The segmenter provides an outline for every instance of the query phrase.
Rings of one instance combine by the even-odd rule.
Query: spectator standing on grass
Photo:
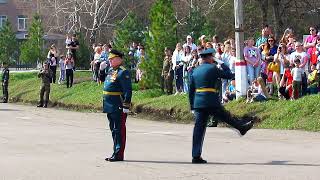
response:
[[[224,47],[223,51],[224,51],[221,56],[221,59],[224,64],[229,67],[230,67],[231,50],[231,46],[230,41],[226,41],[225,43],[224,41]],[[221,79],[222,87],[221,92],[222,90],[222,95],[224,95],[226,93],[227,89],[228,86],[230,81],[227,79]]]
[[[2,86],[3,95],[2,99],[2,103],[7,103],[8,101],[9,95],[8,91],[9,81],[9,71],[8,64],[5,62],[3,62],[2,65],[3,68],[2,73],[2,80],[1,78]]]
[[[297,56],[297,58],[295,58],[294,63],[295,67],[291,70],[291,72],[293,79],[293,83],[292,83],[293,88],[292,99],[298,99],[299,95],[301,91],[302,74],[304,73],[302,69],[301,68],[300,64],[300,60]]]
[[[188,78],[189,80],[188,67],[190,62],[192,58],[191,49],[189,46],[186,46],[184,49],[184,56],[182,57],[183,65],[183,89],[184,93],[187,93],[189,88],[187,87],[189,87],[189,83]]]
[[[94,61],[95,77],[95,81],[98,82],[99,82],[99,73],[101,61],[102,48],[102,44],[98,44],[98,45],[95,49]]]
[[[66,59],[65,59],[66,75],[66,82],[67,88],[71,88],[73,84],[73,74],[74,62],[73,55],[70,53],[68,53]]]
[[[74,70],[76,69],[75,67],[75,63],[78,61],[76,53],[79,48],[80,44],[77,38],[77,35],[75,34],[73,34],[71,38],[71,41],[70,46],[66,46],[67,49],[71,51],[73,57],[74,63]]]
[[[52,78],[53,74],[51,69],[49,68],[49,64],[46,62],[43,66],[43,67],[38,74],[38,78],[41,78],[42,83],[41,81],[40,96],[40,100],[38,105],[36,106],[38,107],[42,107],[47,108],[48,103],[49,101],[50,89],[50,85]]]
[[[252,46],[254,45],[254,40],[253,38],[249,38],[247,41],[247,45],[244,49],[244,57],[247,63],[247,68],[249,80],[250,85],[251,84],[253,80],[259,77],[260,76],[261,60],[261,55],[260,50],[256,47]]]
[[[290,60],[292,64],[294,64],[294,60],[298,58],[300,61],[299,67],[300,65],[300,67],[303,71],[301,83],[301,91],[299,92],[301,95],[305,95],[306,94],[307,84],[307,74],[309,74],[309,62],[308,55],[304,50],[302,45],[300,42],[296,42],[295,45],[295,49],[297,50],[290,55]]]
[[[63,80],[64,82],[65,80],[66,69],[65,66],[65,56],[63,55],[61,55],[59,60],[60,74],[58,82],[58,84],[61,84]]]
[[[57,82],[56,81],[56,74],[58,59],[58,52],[55,45],[53,44],[52,44],[49,51],[47,56],[50,67],[50,68],[53,73],[51,81],[53,83]]]
[[[174,75],[172,67],[172,54],[170,49],[166,48],[165,51],[165,57],[163,63],[162,73],[161,74],[164,86],[164,91],[169,95],[171,95],[173,92],[173,77]]]
[[[255,47],[260,48],[262,51],[262,45],[266,43],[267,43],[268,37],[268,32],[266,27],[264,27],[261,32],[261,35],[256,41]]]
[[[172,61],[173,67],[172,67],[174,71],[175,77],[175,83],[176,91],[175,95],[178,95],[179,93],[183,93],[183,61],[184,53],[182,47],[180,43],[177,43],[175,51],[173,52]]]
[[[312,54],[312,48],[316,46],[317,36],[318,31],[314,26],[310,26],[309,30],[310,34],[306,39],[303,45],[304,47],[307,51],[308,57],[310,58]]]
[[[96,45],[94,42],[92,45],[92,50],[90,56],[90,64],[92,75],[92,80],[95,81],[96,81],[95,73],[94,60],[95,51]]]

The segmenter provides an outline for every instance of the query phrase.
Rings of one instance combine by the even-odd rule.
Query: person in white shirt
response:
[[[290,58],[291,64],[294,64],[294,61],[297,57],[300,61],[299,67],[303,70],[303,71],[301,83],[301,95],[305,95],[307,91],[307,76],[309,73],[309,62],[308,64],[309,59],[308,54],[304,51],[303,46],[300,42],[296,42],[295,45],[295,47],[296,51],[292,53]]]
[[[173,53],[172,60],[172,64],[173,64],[172,68],[174,71],[176,82],[176,91],[175,95],[177,95],[179,93],[183,93],[183,61],[184,53],[182,47],[180,43],[177,43],[175,51]]]
[[[197,47],[193,42],[193,40],[191,36],[189,34],[186,39],[186,42],[183,46],[184,50],[186,46],[189,46],[191,48],[191,52],[192,51],[197,49]]]
[[[184,49],[184,55],[182,59],[183,63],[183,80],[184,86],[183,84],[184,92],[184,93],[188,93],[189,85],[188,78],[189,76],[188,71],[188,67],[192,58],[191,50],[190,46],[186,46]]]
[[[302,77],[304,72],[303,71],[301,67],[300,69],[300,59],[298,58],[297,57],[294,61],[295,66],[291,71],[291,73],[293,77],[293,81],[292,86],[293,86],[292,99],[296,99],[298,98],[301,91]]]

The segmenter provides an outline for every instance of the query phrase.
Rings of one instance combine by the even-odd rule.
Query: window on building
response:
[[[2,28],[5,24],[7,20],[7,16],[1,15],[0,16],[0,28]]]
[[[0,0],[0,4],[5,3],[7,3],[7,0]]]
[[[28,20],[27,16],[26,16],[20,15],[22,16],[18,16],[18,30],[21,31],[26,31],[27,29],[27,20]]]

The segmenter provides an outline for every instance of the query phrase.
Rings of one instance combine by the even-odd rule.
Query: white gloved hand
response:
[[[123,108],[123,113],[129,113],[131,111],[129,109],[125,108]]]
[[[192,112],[190,113],[195,114],[195,111],[193,110],[190,111]]]

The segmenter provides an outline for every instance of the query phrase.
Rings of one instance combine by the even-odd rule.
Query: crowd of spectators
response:
[[[311,26],[309,29],[310,33],[303,41],[301,36],[296,35],[292,29],[287,29],[281,37],[277,39],[273,36],[271,28],[268,25],[262,28],[260,37],[256,38],[250,37],[246,39],[243,51],[243,56],[246,63],[246,69],[248,80],[247,102],[264,101],[273,98],[292,100],[296,99],[307,94],[311,94],[318,93],[319,87],[320,57],[320,36],[316,27]],[[214,57],[216,61],[221,61],[228,66],[233,73],[235,73],[235,67],[236,55],[235,42],[233,38],[228,38],[222,43],[217,35],[210,38],[203,35],[198,39],[199,43],[196,45],[195,41],[189,34],[183,43],[177,43],[175,49],[165,48],[163,56],[163,68],[161,74],[162,81],[161,85],[164,92],[168,94],[172,94],[176,95],[188,93],[189,81],[189,76],[193,69],[198,66],[201,61],[199,57],[199,53],[208,48],[213,48],[215,51]],[[102,82],[105,75],[105,71],[109,66],[107,58],[112,46],[111,44],[99,44],[93,46],[93,52],[91,65],[93,74],[93,80],[98,83]],[[133,42],[128,50],[129,68],[135,72],[134,81],[139,82],[143,76],[143,72],[140,67],[141,63],[148,59],[143,45]],[[221,79],[216,88],[220,90],[221,102],[225,103],[235,99],[237,88],[234,80]]]

